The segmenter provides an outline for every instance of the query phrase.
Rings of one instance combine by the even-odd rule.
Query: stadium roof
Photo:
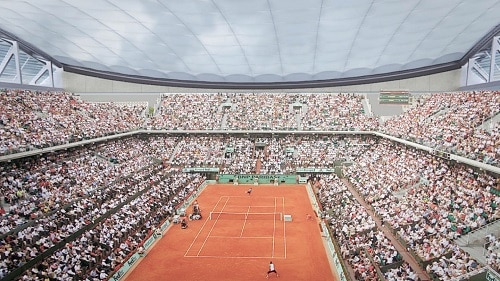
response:
[[[10,0],[0,2],[1,19],[0,28],[4,36],[20,41],[22,48],[50,59],[67,71],[108,78],[156,84],[202,87],[248,87],[292,85],[306,87],[364,83],[371,79],[388,80],[429,74],[458,68],[500,30],[500,0],[322,0],[140,0]]]

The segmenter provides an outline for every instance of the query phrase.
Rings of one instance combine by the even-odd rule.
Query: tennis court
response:
[[[206,257],[229,258],[264,258],[268,259],[279,258],[286,258],[286,225],[282,215],[285,210],[285,197],[257,196],[253,195],[247,196],[221,196],[186,252],[185,257]],[[229,239],[231,243],[224,243]]]
[[[174,224],[125,278],[126,281],[145,280],[252,280],[265,279],[268,264],[272,260],[280,275],[279,280],[335,280],[324,246],[317,220],[306,220],[306,214],[314,214],[304,185],[264,185],[254,186],[251,195],[246,194],[249,185],[223,185],[217,184],[207,186],[197,199],[204,217],[200,220],[188,221],[188,229],[181,229],[180,225]],[[283,220],[285,215],[292,215],[292,222]],[[186,211],[191,212],[191,206]]]

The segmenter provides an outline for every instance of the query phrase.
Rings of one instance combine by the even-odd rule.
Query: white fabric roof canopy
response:
[[[250,82],[300,81],[345,78],[405,70],[459,60],[486,34],[500,23],[500,0],[372,0],[323,0],[254,0],[250,1],[232,0],[96,0],[89,1],[72,0],[10,0],[0,2],[1,17],[0,28],[51,56],[62,64],[124,74],[161,78],[199,81]]]

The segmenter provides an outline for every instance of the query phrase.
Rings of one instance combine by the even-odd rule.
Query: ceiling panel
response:
[[[233,79],[255,81],[255,77],[280,81],[309,77],[345,77],[383,71],[396,71],[397,67],[420,66],[459,58],[467,53],[479,40],[500,23],[500,0],[471,1],[467,0],[388,0],[380,1],[364,0],[342,1],[261,0],[249,1],[219,0],[167,0],[147,1],[125,0],[72,1],[54,0],[10,0],[0,2],[2,14],[0,29],[19,38],[63,63],[119,71],[146,73],[163,73],[162,77],[189,77],[193,79],[213,77],[216,81],[229,81]]]

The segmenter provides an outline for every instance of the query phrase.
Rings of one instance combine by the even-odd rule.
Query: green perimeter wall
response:
[[[230,183],[234,182],[234,179],[237,178],[239,184],[253,184],[256,177],[259,184],[269,184],[273,183],[276,178],[278,179],[279,183],[294,184],[298,183],[297,180],[297,175],[280,175],[246,174],[239,174],[235,175],[231,174],[219,174],[218,183]]]

